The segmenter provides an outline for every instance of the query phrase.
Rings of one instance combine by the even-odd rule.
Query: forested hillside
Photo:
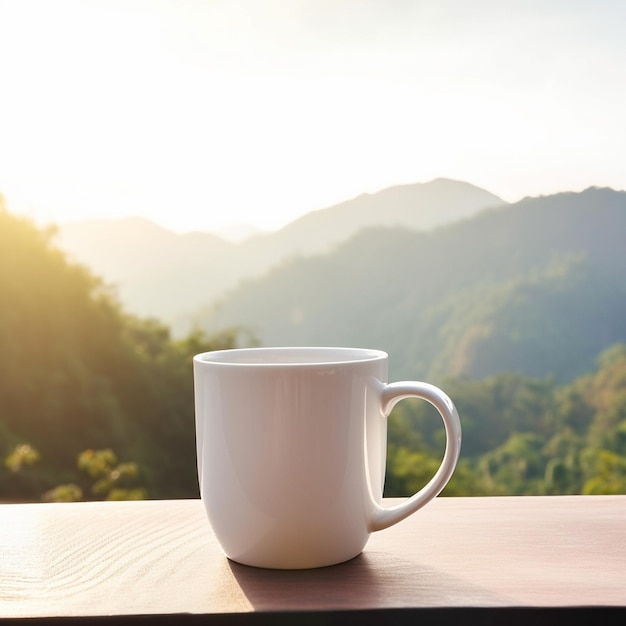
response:
[[[482,212],[477,216],[428,233],[380,228],[363,231],[329,254],[292,259],[263,277],[246,281],[197,318],[201,327],[214,330],[230,323],[249,327],[265,345],[357,345],[382,348],[390,352],[393,377],[440,379],[454,375],[480,378],[508,371],[535,377],[553,376],[563,383],[591,370],[598,353],[617,342],[626,340],[626,247],[622,241],[626,232],[626,193],[593,187],[583,192],[526,199],[514,205]]]
[[[149,498],[197,496],[191,355],[207,349],[247,345],[254,340],[245,333],[223,328],[217,335],[194,334],[174,341],[165,325],[126,314],[111,289],[87,269],[69,262],[55,246],[54,233],[38,230],[28,220],[16,218],[0,207],[0,461],[0,501],[38,500],[51,488],[66,483],[82,485],[84,498],[104,497],[100,491],[92,492],[84,470],[121,461],[118,474],[135,463],[139,471],[133,480]],[[553,378],[533,377],[502,371],[482,379],[444,375],[440,381],[458,406],[465,437],[459,466],[445,495],[577,493],[626,493],[626,346],[617,344],[595,359],[584,374],[565,384]],[[406,400],[398,405],[389,421],[387,495],[403,495],[420,487],[434,471],[442,454],[442,428],[428,404]],[[400,237],[410,241],[416,234],[405,231],[371,231],[337,252],[346,255],[358,242],[387,241],[386,250],[376,247],[377,262],[369,265],[378,272],[353,281],[354,297],[363,307],[364,292],[377,311],[384,311],[391,291],[408,285],[383,280],[386,257],[393,258]],[[604,261],[591,266],[598,281],[617,276],[607,271],[621,256],[610,244],[620,238],[617,230],[606,236]],[[320,274],[319,259],[310,259],[312,294],[317,286],[344,284],[331,264]],[[610,206],[597,205],[597,215],[617,229],[621,223],[611,212]],[[437,290],[437,265],[416,268],[415,275],[429,276],[431,288]],[[275,294],[264,290],[253,303],[260,312]],[[588,223],[588,231],[576,231],[592,251],[596,240]],[[353,307],[350,318],[356,323],[370,312]],[[485,271],[507,274],[501,266],[492,267],[485,251]],[[442,232],[451,239],[461,236],[452,229]],[[305,261],[298,261],[278,272],[291,270]],[[407,342],[417,341],[410,333],[403,336]],[[388,311],[400,319],[401,308]],[[320,307],[319,324],[327,323]],[[534,255],[539,262],[541,246],[537,246]],[[372,285],[378,285],[378,291],[372,299]],[[447,314],[462,317],[463,312],[451,311]],[[467,262],[466,277],[474,271]],[[409,255],[410,246],[398,250]]]
[[[568,385],[557,385],[553,379],[535,379],[507,373],[481,380],[457,379],[445,381],[445,387],[457,405],[463,428],[463,449],[459,465],[444,495],[500,495],[613,494],[626,493],[626,344],[617,344],[600,355],[592,372],[578,378]],[[435,470],[442,455],[444,435],[438,418],[427,404],[410,401],[398,405],[390,419],[390,442],[386,495],[404,495],[416,490]]]
[[[142,471],[138,479],[151,495],[160,497],[191,496],[197,492],[195,472],[195,444],[193,422],[191,356],[213,345],[232,347],[236,336],[224,333],[210,341],[199,333],[173,342],[166,327],[157,322],[135,318],[124,313],[111,290],[85,268],[70,263],[54,245],[53,233],[39,231],[27,220],[15,218],[0,206],[0,459],[4,459],[16,445],[27,443],[39,452],[41,460],[26,471],[12,473],[0,467],[0,501],[13,498],[39,498],[42,493],[60,483],[77,480],[76,457],[87,448],[112,448],[120,458],[137,462]]]

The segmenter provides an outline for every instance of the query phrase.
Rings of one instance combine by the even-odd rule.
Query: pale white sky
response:
[[[514,202],[522,197],[597,186],[626,187],[626,2],[599,0],[0,0],[0,189],[10,209],[44,222],[107,216],[142,215],[176,231],[208,230],[239,222],[275,229],[308,211],[396,184],[423,182],[439,176],[466,180]]]

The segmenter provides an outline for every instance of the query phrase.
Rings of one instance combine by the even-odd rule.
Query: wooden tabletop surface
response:
[[[251,617],[274,613],[333,614],[364,610],[372,614],[397,610],[399,615],[426,609],[465,609],[613,607],[626,608],[626,496],[560,496],[548,497],[439,498],[400,524],[372,535],[362,555],[342,565],[307,571],[273,571],[240,566],[225,559],[216,543],[199,500],[93,503],[0,505],[0,618],[35,618],[107,616],[203,616],[204,623],[221,616]]]

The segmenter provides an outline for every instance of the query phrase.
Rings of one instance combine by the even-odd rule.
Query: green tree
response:
[[[147,489],[131,485],[138,476],[138,468],[137,463],[133,462],[120,463],[115,453],[111,449],[97,450],[87,449],[78,456],[77,467],[88,476],[93,483],[90,489],[93,498],[109,500],[142,500],[148,498]],[[62,502],[83,500],[84,491],[80,486],[74,483],[58,485],[43,495],[44,501],[55,502]]]
[[[17,473],[25,466],[29,466],[39,461],[40,457],[38,451],[28,444],[23,444],[23,443],[16,446],[10,454],[5,458],[5,466],[13,473]]]
[[[591,495],[626,494],[626,457],[604,449],[587,449],[583,457],[583,465],[587,478],[582,489],[582,494]]]
[[[122,458],[132,458],[138,463],[139,479],[153,497],[191,497],[198,494],[195,461],[192,355],[213,348],[237,347],[239,341],[253,342],[247,334],[235,328],[210,336],[197,331],[182,339],[173,340],[167,327],[156,320],[138,318],[123,311],[113,290],[84,267],[70,262],[54,244],[54,229],[38,229],[27,219],[15,217],[0,207],[0,432],[3,458],[22,441],[28,441],[46,461],[35,465],[26,473],[0,477],[0,499],[38,499],[40,494],[62,484],[73,483],[76,471],[70,451],[91,448],[116,450]]]

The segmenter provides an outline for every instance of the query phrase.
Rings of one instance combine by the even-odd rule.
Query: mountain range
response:
[[[212,334],[230,326],[248,329],[263,345],[350,345],[382,348],[391,354],[391,378],[418,378],[439,381],[449,376],[483,378],[505,371],[566,381],[591,370],[598,353],[615,343],[626,342],[626,193],[606,188],[591,188],[579,193],[567,192],[508,203],[467,183],[439,179],[427,184],[394,188],[306,215],[278,232],[252,238],[236,246],[208,234],[174,235],[144,222],[130,221],[138,230],[129,237],[101,227],[100,264],[93,263],[98,246],[92,243],[82,260],[108,280],[120,284],[122,302],[139,313],[153,315],[171,323],[175,316]],[[65,228],[61,231],[66,247],[71,240]],[[144,301],[139,307],[139,286],[143,285]],[[147,304],[147,291],[152,290],[151,309]],[[81,257],[75,245],[72,254]]]
[[[211,330],[233,325],[250,329],[265,345],[325,345],[343,344],[381,348],[390,352],[393,376],[440,380],[448,376],[482,378],[505,371],[566,381],[592,370],[598,353],[617,342],[626,342],[626,193],[592,187],[584,192],[529,198],[512,205],[486,210],[475,216],[428,232],[378,227],[364,230],[325,255],[294,258],[260,277],[247,280],[199,317],[199,326]]]
[[[467,183],[445,179],[436,179],[430,182],[391,187],[374,194],[364,194],[331,207],[311,212],[275,232],[257,234],[237,244],[205,232],[177,234],[142,218],[79,221],[59,225],[58,244],[76,261],[86,265],[118,290],[121,301],[128,310],[139,315],[157,317],[182,333],[188,328],[190,319],[199,307],[208,305],[244,278],[259,276],[286,259],[303,255],[326,253],[364,228],[374,226],[399,226],[419,230],[427,230],[440,225],[472,216],[484,208],[505,205],[504,201],[491,193]]]

